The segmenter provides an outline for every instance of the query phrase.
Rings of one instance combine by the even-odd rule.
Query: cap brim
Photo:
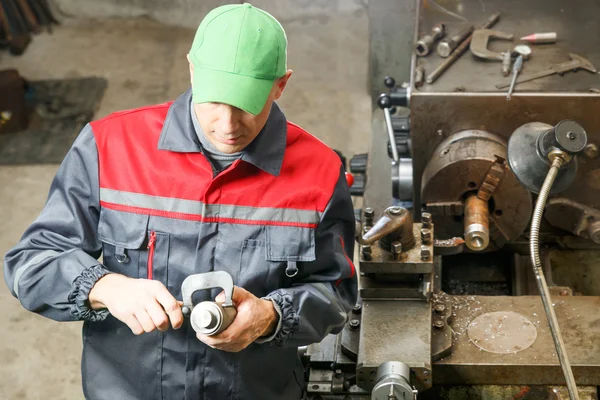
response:
[[[214,102],[227,104],[241,109],[254,115],[259,114],[264,107],[273,85],[274,80],[255,78],[221,71],[206,69],[194,69],[193,80],[193,103],[199,103]]]

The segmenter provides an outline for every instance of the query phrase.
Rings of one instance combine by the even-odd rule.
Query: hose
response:
[[[564,162],[564,158],[557,156],[553,159],[551,167],[546,177],[538,196],[532,220],[530,234],[530,250],[533,269],[539,291],[541,295],[543,305],[559,360],[566,382],[570,399],[573,400],[579,400],[576,384],[572,370],[558,324],[554,310],[552,306],[552,302],[541,264],[539,252],[539,236],[540,226],[544,209],[550,190],[560,168]]]

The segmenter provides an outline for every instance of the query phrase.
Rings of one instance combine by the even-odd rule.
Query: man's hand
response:
[[[163,284],[158,281],[130,278],[117,274],[108,274],[98,280],[91,290],[88,297],[91,308],[96,309],[107,308],[113,316],[128,325],[132,332],[137,335],[155,330],[166,331],[169,327],[169,320],[174,329],[180,328],[183,322],[183,316],[180,303],[172,296]]]
[[[231,325],[224,331],[216,335],[212,336],[197,334],[197,338],[211,347],[230,352],[238,352],[244,349],[260,337],[271,335],[275,329],[277,325],[278,316],[271,301],[258,298],[251,293],[240,287],[235,286],[233,293],[233,300],[234,304],[237,309],[237,314]],[[216,299],[217,303],[225,300],[222,292]]]

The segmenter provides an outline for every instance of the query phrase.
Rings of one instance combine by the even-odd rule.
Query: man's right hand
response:
[[[118,274],[108,274],[98,280],[91,290],[88,297],[91,309],[98,309],[107,308],[113,316],[128,325],[132,332],[137,335],[155,330],[166,331],[169,327],[169,323],[175,329],[179,329],[184,321],[180,303],[173,297],[161,282],[144,279],[134,279]]]

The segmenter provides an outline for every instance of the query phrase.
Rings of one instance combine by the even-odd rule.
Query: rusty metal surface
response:
[[[375,383],[375,377],[377,369],[382,363],[389,361],[399,361],[408,365],[414,373],[414,380],[410,382],[414,384],[421,390],[431,386],[430,372],[431,364],[431,304],[428,302],[408,300],[394,301],[364,300],[362,314],[362,323],[357,367],[358,379],[358,385],[370,391]]]
[[[587,130],[589,143],[600,144],[600,115],[597,111],[600,107],[600,94],[532,94],[517,96],[507,103],[503,94],[441,93],[433,93],[427,94],[419,93],[412,96],[412,105],[411,134],[412,138],[414,189],[415,198],[421,193],[421,178],[428,162],[434,154],[435,149],[449,136],[457,132],[470,129],[478,129],[485,130],[507,140],[514,130],[525,123],[536,121],[552,124],[556,124],[567,117],[580,123]],[[600,160],[579,157],[577,177],[569,189],[562,193],[560,197],[566,197],[591,207],[600,208]],[[417,197],[416,201],[417,209],[421,200]],[[507,181],[505,176],[502,185]]]
[[[499,0],[454,0],[443,3],[446,8],[465,17],[469,22],[479,27],[492,12],[501,11],[501,17],[494,29],[513,34],[517,38],[535,32],[558,31],[558,40],[556,44],[533,45],[531,58],[525,62],[522,74],[533,73],[547,68],[551,65],[569,60],[569,52],[577,53],[589,59],[596,67],[600,67],[600,54],[597,50],[596,38],[600,37],[600,27],[596,22],[596,17],[600,12],[600,3],[594,0],[579,0],[575,2],[567,2],[559,0],[533,0],[514,2]],[[452,92],[457,90],[477,92],[490,91],[496,92],[495,84],[510,80],[502,76],[499,63],[478,60],[469,52],[465,52],[433,85],[425,84],[417,90],[432,92]],[[586,92],[591,88],[600,88],[600,76],[583,71],[562,76],[557,75],[518,85],[517,91],[548,91],[568,92],[575,91]],[[420,2],[421,6],[418,30],[420,34],[430,31],[433,25],[440,23],[446,23],[449,35],[453,35],[460,30],[464,21],[442,13],[424,2]],[[444,60],[436,54],[432,54],[427,57],[419,59],[426,71],[431,71]],[[488,46],[491,51],[501,52],[521,41],[491,41]]]
[[[485,181],[491,168],[497,163],[498,157],[506,159],[506,143],[499,136],[486,131],[474,129],[461,131],[450,136],[433,147],[432,142],[436,143],[440,137],[436,134],[425,143],[424,135],[415,135],[413,139],[413,151],[416,158],[418,149],[416,143],[424,146],[421,157],[413,159],[414,165],[425,169],[421,171],[423,180],[417,179],[414,185],[422,184],[421,192],[421,203],[432,204],[434,220],[438,227],[437,234],[439,238],[445,238],[462,235],[464,231],[463,221],[452,215],[440,215],[439,204],[452,204],[463,201],[467,193],[475,193]],[[508,240],[515,240],[526,228],[532,208],[531,196],[508,169],[492,194],[494,208],[490,214],[490,239],[489,250],[500,248]],[[422,114],[415,114],[412,118],[422,122],[426,121]],[[423,158],[429,160],[424,168]],[[438,117],[429,116],[430,120]]]
[[[368,260],[361,256],[360,263],[360,271],[367,274],[423,274],[432,272],[433,257],[429,257],[426,261],[421,259],[421,248],[423,244],[428,248],[431,254],[433,254],[433,242],[425,245],[422,241],[421,234],[422,223],[413,223],[414,246],[410,248],[403,248],[398,261],[394,260],[393,254],[389,251],[383,249],[378,245],[373,245],[371,249],[372,251],[370,259]],[[433,226],[431,229],[433,236]]]
[[[454,335],[452,354],[434,364],[434,384],[470,384],[561,385],[564,381],[540,299],[536,296],[507,297],[503,296],[449,296],[456,307],[452,324]],[[567,296],[563,297],[554,297],[555,310],[562,330],[564,341],[572,363],[575,377],[579,385],[600,385],[600,297]],[[530,347],[515,354],[498,354],[480,350],[468,339],[467,328],[473,319],[483,314],[496,311],[515,312],[521,314],[532,322],[537,330],[537,339]]]
[[[511,385],[475,385],[473,386],[465,386],[435,387],[422,394],[419,398],[421,400],[463,400],[467,399],[494,400],[569,400],[569,396],[566,392],[566,387],[547,386]],[[597,400],[597,390],[595,386],[578,386],[579,400]]]

